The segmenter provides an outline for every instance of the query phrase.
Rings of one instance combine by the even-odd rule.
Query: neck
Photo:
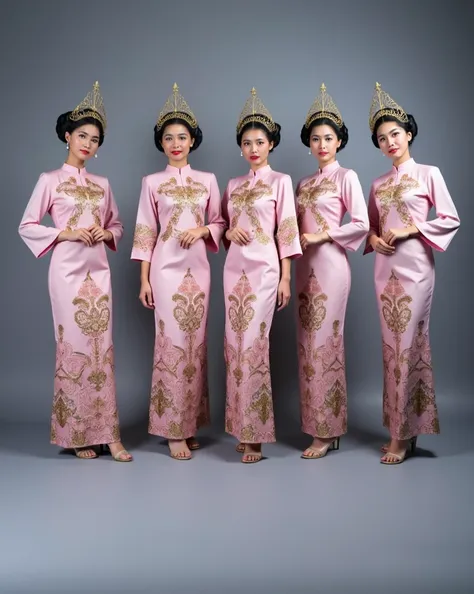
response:
[[[411,158],[410,155],[408,148],[403,155],[399,158],[394,160],[393,163],[393,165],[397,168],[402,164],[407,161]]]
[[[169,159],[169,163],[168,161],[169,166],[180,169],[188,165],[187,158],[185,158],[178,161]]]
[[[268,165],[268,159],[263,162],[257,165],[250,163],[251,170],[255,173],[258,170]]]
[[[79,159],[73,155],[74,154],[69,153],[65,163],[80,170],[80,169],[84,168],[85,164],[85,162],[83,159]]]
[[[328,166],[332,164],[336,161],[336,159],[335,157],[330,160],[331,161],[326,161],[322,162],[318,160],[318,165],[321,170]]]

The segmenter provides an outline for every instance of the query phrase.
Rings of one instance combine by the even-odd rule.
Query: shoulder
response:
[[[393,176],[393,171],[391,170],[374,179],[372,183],[372,187],[376,187],[385,182],[392,176]]]
[[[247,181],[249,181],[249,179],[248,175],[244,175],[229,179],[227,186],[228,188],[240,186],[241,185]]]
[[[355,170],[348,168],[340,167],[337,171],[337,173],[341,180],[352,181],[358,180],[358,175]]]
[[[441,172],[439,168],[439,167],[431,165],[421,164],[416,163],[416,169],[418,173],[422,176],[426,178],[430,178],[437,177],[441,176]]]
[[[94,174],[87,172],[86,178],[95,183],[101,186],[105,186],[105,187],[109,186],[109,181],[107,177]]]

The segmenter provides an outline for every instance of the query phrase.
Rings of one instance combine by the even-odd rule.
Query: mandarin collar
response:
[[[407,171],[411,169],[415,162],[413,158],[411,158],[399,165],[398,168],[393,165],[392,168],[392,172],[397,173],[402,173]]]
[[[188,164],[181,168],[177,168],[169,164],[166,167],[166,172],[173,174],[186,174],[190,172],[192,167]]]
[[[317,174],[320,175],[328,175],[340,168],[340,165],[336,159],[336,161],[322,168],[323,169],[319,168]]]
[[[270,164],[260,168],[254,172],[251,168],[249,172],[249,177],[257,179],[261,179],[267,175],[271,170]]]
[[[82,176],[87,175],[87,171],[85,167],[84,167],[80,169],[76,167],[66,163],[64,163],[61,168],[63,170],[69,173],[74,173],[74,174]]]

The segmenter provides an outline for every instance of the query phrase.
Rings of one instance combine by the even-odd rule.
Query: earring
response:
[[[243,152],[241,150],[240,156],[242,157],[243,156]]]
[[[66,150],[69,150],[69,144],[67,141],[66,146]]]
[[[96,158],[98,158],[98,153],[97,153],[93,156]]]
[[[311,150],[310,148],[308,154],[311,155],[312,153],[311,154]]]

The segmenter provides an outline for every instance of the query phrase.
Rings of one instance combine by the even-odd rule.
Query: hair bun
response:
[[[56,133],[58,137],[61,141],[65,143],[67,142],[65,136],[66,133],[70,124],[69,116],[73,112],[69,111],[62,114],[57,118],[56,129]]]

